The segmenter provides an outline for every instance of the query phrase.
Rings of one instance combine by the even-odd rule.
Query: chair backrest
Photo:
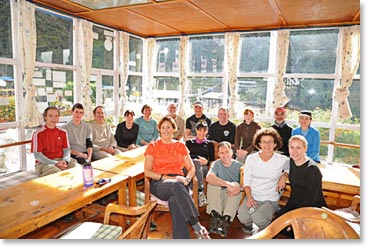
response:
[[[108,224],[110,220],[111,213],[116,213],[124,215],[133,216],[138,216],[140,215],[139,219],[128,228],[120,235],[118,239],[147,239],[150,226],[150,218],[151,212],[154,208],[156,206],[156,202],[151,201],[146,204],[141,206],[135,207],[131,207],[112,203],[108,204],[105,211],[104,224]]]
[[[269,239],[273,238],[283,229],[291,226],[293,230],[295,239],[359,239],[360,237],[352,227],[341,217],[325,209],[313,207],[303,207],[291,211],[284,214],[272,222],[271,224],[261,231],[247,238],[248,239]]]

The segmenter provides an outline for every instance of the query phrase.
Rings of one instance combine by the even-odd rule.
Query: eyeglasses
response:
[[[261,141],[260,144],[274,144],[274,141],[272,140],[268,140],[270,141]]]
[[[282,115],[286,115],[283,113],[275,113],[275,115],[280,115],[278,116]]]

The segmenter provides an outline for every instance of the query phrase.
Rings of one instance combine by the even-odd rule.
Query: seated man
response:
[[[93,145],[93,150],[92,159],[93,161],[101,159],[110,156],[121,153],[121,151],[116,148],[117,144],[116,139],[115,141],[114,135],[111,128],[105,121],[105,109],[101,106],[96,106],[93,111],[94,116],[94,120],[89,123],[92,129]]]
[[[76,160],[70,157],[70,147],[67,133],[64,129],[59,129],[56,125],[59,121],[60,111],[55,107],[47,107],[44,111],[43,116],[45,123],[45,125],[39,129],[33,132],[32,139],[31,148],[31,152],[33,152],[36,160],[36,164],[35,168],[38,176],[44,176],[64,170],[75,166]]]
[[[92,138],[92,130],[90,124],[87,123],[81,120],[84,115],[84,108],[82,104],[76,103],[72,108],[72,120],[62,126],[62,128],[66,130],[68,134],[69,139],[71,148],[71,157],[77,160],[81,164],[92,160],[93,145]]]
[[[214,162],[213,163],[207,175],[206,179],[208,183],[207,190],[208,204],[206,210],[207,213],[212,215],[209,232],[218,234],[223,237],[226,237],[229,228],[229,224],[233,221],[237,212],[242,195],[240,187],[240,169],[243,164],[240,162],[232,159],[233,151],[229,142],[224,141],[219,143],[218,148],[218,155],[220,159]]]

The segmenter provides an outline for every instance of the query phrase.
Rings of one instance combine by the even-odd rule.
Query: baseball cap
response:
[[[312,114],[311,111],[303,110],[301,111],[300,112],[299,117],[303,116],[307,117],[312,118]]]
[[[274,112],[277,113],[277,112],[284,113],[286,112],[286,109],[283,107],[277,107]]]
[[[202,101],[198,100],[194,102],[194,106],[199,106],[203,108],[204,106]]]

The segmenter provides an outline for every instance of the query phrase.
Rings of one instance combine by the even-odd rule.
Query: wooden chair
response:
[[[145,185],[144,189],[145,193],[145,202],[146,204],[150,202],[150,201],[154,201],[158,202],[153,212],[152,219],[151,221],[154,222],[154,212],[169,212],[170,210],[169,211],[168,201],[163,201],[158,198],[152,194],[150,192],[150,184],[151,178],[145,176],[144,180]],[[196,208],[199,209],[198,204],[198,181],[196,177],[194,176],[192,180],[193,184],[191,193],[192,193],[192,197]]]
[[[294,233],[295,239],[359,239],[360,237],[352,227],[341,217],[329,211],[322,208],[310,207],[305,207],[303,208],[295,209],[281,216],[272,222],[271,224],[261,231],[247,238],[248,239],[273,239],[281,230],[290,226],[292,227]]]
[[[66,239],[147,239],[150,226],[151,216],[151,212],[156,205],[156,201],[150,201],[144,205],[136,207],[132,207],[111,203],[106,206],[104,220],[103,224],[94,222],[83,222],[78,224],[72,228],[70,228],[66,231],[62,232],[61,238]],[[123,216],[123,221],[122,226],[110,225],[110,220],[113,214],[118,214]],[[136,216],[140,216],[137,220],[124,231],[123,230],[123,226],[126,225],[126,218],[138,217]]]

